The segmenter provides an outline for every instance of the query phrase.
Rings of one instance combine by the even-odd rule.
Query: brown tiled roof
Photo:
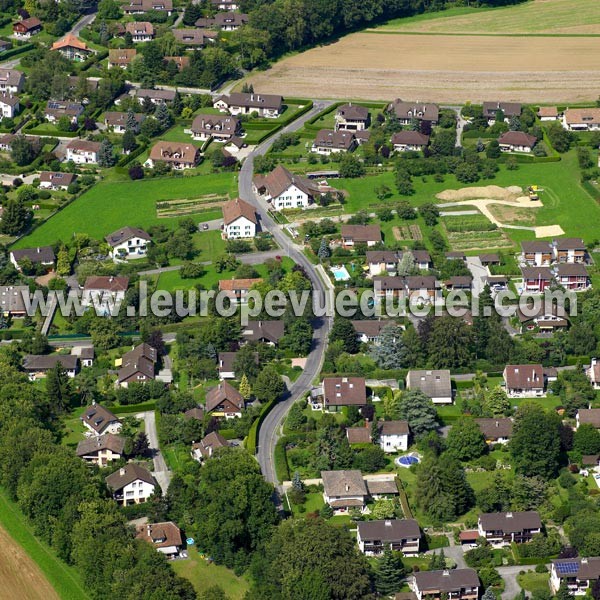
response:
[[[552,563],[556,565],[555,570],[559,578],[569,578],[576,577],[581,580],[595,580],[600,578],[600,558],[596,557],[588,558],[576,558],[553,560]],[[566,567],[560,568],[560,565],[566,565]]]
[[[361,539],[366,540],[379,540],[384,543],[391,543],[406,539],[421,538],[421,532],[418,522],[413,519],[393,519],[391,520],[377,520],[358,522],[357,527]]]
[[[242,336],[245,340],[254,341],[265,339],[273,343],[277,343],[283,336],[285,331],[285,323],[281,320],[268,320],[264,321],[248,321],[248,323],[242,332]]]
[[[595,123],[600,123],[600,108],[570,108],[565,111],[564,116],[566,124]]]
[[[149,22],[137,21],[132,22],[127,22],[125,26],[126,32],[127,32],[133,35],[147,35],[154,36],[154,29],[153,24]]]
[[[164,60],[168,62],[174,62],[177,66],[179,70],[181,70],[186,67],[190,65],[190,56],[164,56]]]
[[[491,102],[483,102],[482,110],[485,117],[493,118],[498,110],[502,110],[505,117],[509,118],[513,116],[520,116],[522,107],[520,103],[508,102]]]
[[[134,57],[138,54],[136,49],[110,49],[108,59],[109,63],[116,64],[129,64]]]
[[[429,142],[429,136],[416,131],[403,130],[394,134],[391,140],[393,145],[421,145],[426,146]]]
[[[199,406],[186,410],[184,413],[185,418],[189,419],[193,419],[202,421],[204,418],[204,407]]]
[[[554,267],[558,276],[575,277],[586,277],[589,275],[587,269],[585,265],[581,263],[559,263]]]
[[[426,250],[412,250],[411,252],[416,262],[426,262],[430,263],[431,261],[431,257],[428,251]]]
[[[365,379],[361,377],[331,377],[323,379],[323,386],[325,405],[340,406],[346,406],[350,405],[361,406],[366,404],[366,390]]]
[[[447,593],[460,591],[462,588],[479,587],[479,578],[476,571],[470,568],[462,569],[427,571],[421,571],[414,574],[414,578],[418,589],[426,596],[429,590],[439,593]]]
[[[157,353],[154,348],[143,342],[130,351],[123,355],[122,360],[122,366],[119,370],[117,379],[119,383],[127,380],[137,373],[141,373],[148,379],[155,379],[155,364],[157,360]]]
[[[600,455],[596,454],[592,455],[583,455],[582,458],[582,464],[586,466],[597,466],[599,463],[600,459]]]
[[[238,353],[236,352],[220,352],[218,354],[219,372],[234,372],[234,364]],[[256,364],[260,363],[259,362],[259,355],[257,351],[254,355]]]
[[[491,263],[500,262],[500,258],[498,254],[496,253],[488,253],[486,254],[481,254],[480,253],[479,258],[483,265],[484,264]]]
[[[245,217],[253,223],[257,224],[257,219],[255,210],[253,206],[247,202],[239,198],[235,198],[225,203],[222,207],[223,217],[226,226],[241,217]]]
[[[71,173],[56,172],[50,171],[42,171],[39,176],[40,182],[47,182],[63,186],[68,186],[75,179],[75,174]]]
[[[400,260],[398,252],[390,250],[378,250],[374,251],[368,250],[365,254],[367,264],[378,264],[383,262],[388,263],[392,263],[397,262]]]
[[[176,92],[172,90],[152,89],[141,88],[134,91],[136,97],[138,98],[159,99],[168,102],[172,101],[175,97]]]
[[[395,324],[393,322],[385,320],[378,320],[367,319],[363,320],[355,320],[351,322],[357,334],[364,334],[368,337],[377,337],[386,326]]]
[[[217,99],[217,101],[222,98],[229,106],[240,106],[250,108],[260,108],[281,110],[283,102],[282,96],[268,94],[235,92],[228,95],[224,95]]]
[[[381,230],[379,225],[352,225],[346,224],[341,226],[341,234],[342,238],[352,239],[355,243],[368,242],[372,241],[376,242],[380,242],[382,238]]]
[[[172,32],[176,40],[182,44],[196,46],[203,46],[210,40],[214,40],[216,37],[216,33],[195,29],[171,29]]]
[[[473,278],[471,275],[466,275],[464,276],[451,276],[448,281],[449,286],[453,288],[470,288],[472,284]]]
[[[16,25],[18,24],[28,30],[30,30],[39,27],[41,27],[42,23],[40,19],[36,17],[28,17],[30,18],[23,19],[14,24]]]
[[[347,439],[350,444],[367,444],[371,442],[371,435],[369,427],[347,427],[346,430]]]
[[[367,121],[369,116],[369,109],[366,107],[350,103],[339,106],[337,110],[337,114],[338,114],[346,119],[354,121]]]
[[[114,247],[134,237],[137,237],[149,241],[151,239],[148,233],[140,228],[128,226],[126,226],[110,234],[105,237],[106,242],[111,246]]]
[[[522,275],[524,279],[552,280],[552,272],[549,267],[526,266],[520,267]]]
[[[8,105],[13,107],[19,104],[20,100],[18,96],[13,96],[12,94],[6,93],[0,93],[0,104]]]
[[[434,290],[439,287],[435,276],[425,276],[418,275],[414,276],[409,276],[405,278],[406,284],[409,291],[414,290],[422,290],[420,289]]]
[[[536,144],[537,140],[535,136],[519,131],[509,131],[504,133],[498,138],[498,142],[500,145],[521,146],[532,148]]]
[[[584,241],[580,238],[564,237],[553,239],[553,244],[557,250],[587,250]]]
[[[378,428],[381,435],[409,435],[409,426],[407,420],[393,420],[391,421],[378,421]]]
[[[190,128],[193,133],[205,133],[210,134],[215,133],[227,133],[233,136],[238,129],[241,121],[236,117],[228,115],[198,114],[194,119]]]
[[[119,420],[110,410],[99,404],[94,404],[86,408],[82,414],[81,419],[84,423],[88,424],[95,431],[100,434],[104,431],[109,424],[119,422]]]
[[[241,394],[230,384],[225,381],[220,383],[206,393],[205,408],[206,412],[210,412],[216,408],[220,404],[224,401],[227,400],[241,410],[244,408],[244,400]]]
[[[397,485],[395,480],[376,480],[370,481],[366,480],[368,491],[370,495],[381,495],[385,494],[390,495],[398,495],[399,493]]]
[[[501,531],[505,534],[521,532],[525,530],[540,529],[542,525],[539,513],[535,511],[526,511],[522,512],[508,512],[486,513],[479,515],[480,520],[483,531]]]
[[[183,543],[181,531],[173,522],[158,523],[138,525],[136,528],[136,538],[150,543],[156,548],[165,548],[173,546],[181,546]]]
[[[112,126],[126,126],[128,117],[128,112],[123,112],[109,111],[104,113],[104,120],[107,125]],[[135,120],[139,124],[145,119],[145,115],[141,113],[133,113]]]
[[[340,470],[336,471],[322,471],[321,476],[323,483],[325,493],[329,496],[356,496],[358,495],[367,496],[368,493],[366,484],[359,470]]]
[[[459,538],[461,542],[473,542],[477,540],[480,536],[478,530],[468,530],[466,531],[460,531],[459,534]]]
[[[452,395],[450,371],[445,369],[441,370],[409,370],[406,381],[407,385],[407,389],[414,390],[416,389],[421,391],[430,398],[437,397],[448,397]]]
[[[264,187],[268,190],[269,194],[272,198],[277,198],[292,185],[294,185],[303,191],[309,196],[313,197],[320,193],[317,184],[307,179],[296,174],[293,174],[280,164],[275,169],[265,176],[259,175],[254,178],[255,185],[259,188]]]
[[[156,362],[158,358],[158,354],[155,348],[144,342],[139,344],[127,353],[123,355],[122,359],[124,363],[137,360],[139,358],[144,357],[152,362]]]
[[[84,290],[106,290],[112,292],[126,291],[129,284],[129,278],[124,276],[90,276],[85,279]]]
[[[373,281],[374,285],[378,284],[382,291],[389,290],[404,290],[406,286],[405,278],[398,276],[374,276]]]
[[[66,148],[74,151],[87,152],[91,152],[98,153],[100,149],[101,143],[87,140],[78,139],[74,139],[68,144]]]
[[[521,248],[523,253],[547,253],[551,251],[551,247],[550,242],[546,241],[537,241],[521,241]]]
[[[195,164],[198,159],[199,151],[194,145],[187,143],[183,143],[164,141],[158,141],[152,148],[150,152],[149,158],[154,161],[177,162],[182,162],[188,164]]]
[[[511,438],[513,427],[513,421],[509,418],[476,418],[475,421],[486,439]]]
[[[354,133],[350,131],[340,130],[320,129],[317,134],[313,146],[318,147],[330,148],[334,150],[348,151],[355,143],[355,138]]]
[[[247,14],[243,13],[229,11],[227,12],[220,12],[215,15],[214,19],[214,23],[218,28],[228,25],[241,26],[245,24],[249,21],[249,17]]]
[[[248,290],[255,284],[263,282],[262,278],[242,278],[238,279],[224,280],[219,280],[219,291],[229,291]]]
[[[26,311],[25,298],[30,298],[30,291],[28,286],[2,285],[4,286],[0,286],[0,311],[12,313],[21,313]]]
[[[128,464],[106,477],[105,480],[108,487],[112,490],[117,491],[136,480],[140,480],[157,487],[157,482],[147,469],[134,463],[128,463]]]
[[[6,69],[2,68],[0,71],[0,83],[12,86],[20,86],[23,82],[25,78],[24,74],[22,72],[15,69]]]
[[[439,116],[439,107],[435,104],[427,104],[408,102],[396,99],[389,105],[389,109],[393,111],[399,119],[408,119],[413,118],[431,121],[437,121]]]
[[[117,435],[109,434],[104,434],[106,435],[93,436],[79,442],[76,451],[77,456],[82,457],[104,450],[109,450],[114,453],[121,455],[123,454],[125,445],[125,438]]]
[[[552,106],[554,107],[540,107],[537,113],[538,117],[557,117],[558,115],[558,110],[556,106]]]
[[[173,8],[172,0],[132,0],[123,6],[123,10],[126,12],[130,12],[133,10],[142,10],[145,12],[149,12],[153,10],[160,10],[171,11]]]
[[[228,447],[229,445],[228,441],[223,436],[217,432],[213,431],[205,436],[200,442],[192,445],[192,448],[198,450],[202,456],[207,458],[211,456],[214,451],[220,448]]]
[[[579,424],[590,424],[596,427],[596,428],[600,428],[600,409],[595,408],[593,409],[579,409],[577,415],[578,413],[578,420]]]
[[[504,372],[504,377],[507,389],[538,389],[544,387],[544,378],[542,365],[538,364],[527,364],[523,365],[506,365]]]

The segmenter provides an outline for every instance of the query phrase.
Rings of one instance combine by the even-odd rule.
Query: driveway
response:
[[[148,411],[136,414],[136,418],[145,420],[145,431],[147,435],[151,453],[153,457],[154,467],[153,474],[159,485],[162,491],[163,495],[166,494],[172,475],[167,466],[163,456],[160,451],[157,431],[156,426],[155,411]]]
[[[520,593],[521,588],[517,582],[517,576],[520,571],[531,571],[535,569],[535,565],[516,565],[514,566],[510,566],[498,567],[497,570],[504,581],[505,587],[502,597],[503,600],[513,600]]]
[[[489,276],[488,268],[483,266],[479,257],[475,256],[473,257],[467,257],[466,263],[473,277],[472,288],[472,295],[475,297],[479,297],[485,286],[487,277]]]

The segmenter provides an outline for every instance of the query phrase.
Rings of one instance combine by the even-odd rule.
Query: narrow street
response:
[[[168,468],[163,456],[160,451],[156,423],[155,411],[147,411],[134,415],[139,419],[145,420],[145,431],[148,437],[149,447],[153,457],[154,467],[153,475],[157,481],[164,496],[170,483],[172,475]]]

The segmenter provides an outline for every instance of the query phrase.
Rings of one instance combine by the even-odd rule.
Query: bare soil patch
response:
[[[29,557],[21,547],[8,535],[4,529],[0,528],[0,574],[0,579],[2,586],[0,597],[24,600],[61,600],[35,563]]]
[[[454,201],[460,201],[472,199],[495,199],[509,201],[514,201],[522,192],[521,188],[517,186],[511,186],[506,188],[495,185],[478,186],[462,188],[455,190],[451,189],[443,191],[436,195],[438,199],[451,202]]]
[[[377,31],[351,34],[332,44],[316,48],[284,59],[265,72],[253,74],[251,80],[255,88],[265,92],[299,97],[379,100],[399,97],[424,101],[447,102],[482,101],[490,98],[526,102],[570,102],[596,100],[600,86],[600,64],[597,60],[598,39],[591,37],[519,37],[510,35],[498,37],[435,35],[388,34]]]
[[[493,216],[499,221],[503,223],[519,225],[534,225],[536,218],[536,214],[527,208],[513,207],[508,205],[496,204],[489,204],[488,209]]]

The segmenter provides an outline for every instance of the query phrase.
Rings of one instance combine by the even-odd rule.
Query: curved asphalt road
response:
[[[291,386],[284,398],[277,403],[262,423],[259,434],[257,457],[263,474],[267,481],[277,484],[274,462],[274,449],[279,436],[280,428],[287,413],[293,404],[297,400],[310,389],[314,379],[320,371],[331,322],[331,317],[325,317],[314,322],[313,345],[304,369],[300,376]],[[315,102],[312,109],[297,120],[285,127],[276,135],[256,147],[245,160],[239,174],[239,196],[254,205],[259,216],[263,230],[268,230],[283,250],[295,263],[304,267],[313,285],[313,292],[325,296],[327,288],[313,265],[302,252],[300,247],[293,243],[268,214],[268,204],[254,195],[252,185],[254,157],[265,154],[280,134],[300,129],[308,120],[329,106],[331,102]]]

